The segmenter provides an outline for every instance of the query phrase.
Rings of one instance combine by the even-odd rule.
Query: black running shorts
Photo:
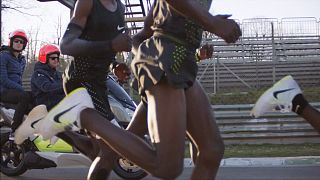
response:
[[[79,88],[80,87],[85,87],[87,90],[92,99],[95,109],[103,116],[109,120],[111,120],[115,118],[114,114],[112,113],[108,99],[108,90],[106,84],[106,76],[101,76],[94,79],[93,78],[86,80],[80,76],[76,76],[77,74],[73,68],[69,68],[73,66],[72,65],[67,68],[63,78],[64,80],[64,88],[67,93],[69,93],[75,89]],[[85,68],[86,66],[85,65],[81,65],[77,65]],[[81,72],[85,72],[85,70],[81,70],[79,67],[80,71]],[[80,61],[77,63],[85,63]]]

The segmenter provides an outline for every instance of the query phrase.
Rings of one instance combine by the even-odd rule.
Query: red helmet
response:
[[[50,44],[48,44],[43,46],[42,46],[39,51],[39,53],[38,60],[42,63],[44,64],[48,62],[47,61],[48,55],[53,54],[59,54],[60,56],[60,51],[58,47],[54,45]]]
[[[25,31],[24,31],[20,29],[19,29],[17,30],[16,30],[10,33],[9,36],[9,46],[12,47],[13,39],[17,37],[21,38],[25,41],[23,50],[25,48],[28,41],[27,35],[26,35]]]

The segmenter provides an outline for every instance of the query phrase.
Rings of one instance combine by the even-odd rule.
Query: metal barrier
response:
[[[244,19],[241,21],[237,20],[235,21],[239,24],[242,31],[242,37],[259,37],[284,36],[320,36],[320,20],[318,20],[314,17],[289,17],[287,18],[278,19],[274,18],[256,18]],[[220,39],[213,34],[207,32],[203,34],[203,38]]]
[[[254,104],[239,104],[237,105],[216,105],[212,106],[213,111],[223,139],[224,139],[225,144],[261,144],[268,143],[272,144],[313,143],[320,143],[320,134],[315,131],[307,121],[298,116],[294,113],[269,112],[260,118],[255,119],[250,116],[250,111]],[[310,104],[314,107],[320,109],[320,102]]]
[[[216,93],[217,91],[224,92],[228,92],[236,90],[245,91],[253,88],[257,89],[270,86],[275,82],[284,76],[289,74],[294,76],[302,86],[319,86],[320,82],[320,36],[280,36],[276,37],[244,37],[234,44],[228,44],[221,40],[205,39],[203,43],[213,44],[214,48],[213,58],[199,62],[199,70],[198,79],[205,88],[207,92]]]

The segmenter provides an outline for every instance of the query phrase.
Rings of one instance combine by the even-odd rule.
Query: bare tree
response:
[[[56,25],[56,29],[57,43],[59,45],[62,34],[62,28],[61,15],[58,16],[58,21]]]
[[[12,11],[13,12],[17,12],[25,15],[34,16],[38,16],[33,14],[28,13],[28,10],[35,8],[34,4],[32,1],[28,0],[0,0],[0,8],[1,6],[0,13],[0,44],[2,44],[3,40],[2,32],[3,28],[2,25],[2,13],[4,12],[8,12]]]
[[[1,10],[4,11],[15,11],[24,14],[28,15],[35,16],[35,15],[27,13],[26,9],[27,10],[32,8],[36,8],[35,7],[30,1],[24,0],[0,0],[2,1],[1,6]]]
[[[36,61],[36,53],[38,41],[39,27],[33,32],[35,32],[34,36],[35,40],[33,41],[35,41],[34,45],[33,60],[34,61]]]
[[[28,37],[29,41],[27,45],[26,52],[27,59],[30,61],[35,61],[36,59],[36,55],[39,39],[38,41],[38,36],[40,29],[38,26],[35,30],[33,27],[29,27],[31,28],[26,32],[28,33]]]

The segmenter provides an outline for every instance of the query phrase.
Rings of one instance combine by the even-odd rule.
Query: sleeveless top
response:
[[[152,28],[157,34],[157,32],[164,36],[166,36],[177,42],[185,45],[192,49],[195,49],[199,47],[202,39],[203,28],[198,24],[190,19],[183,16],[175,10],[169,6],[170,5],[163,0],[155,0],[153,15],[154,21]],[[201,6],[208,10],[209,10],[212,0],[197,0],[201,5]]]
[[[80,39],[91,41],[98,41],[111,40],[123,31],[123,27],[125,26],[124,18],[124,14],[125,8],[120,0],[116,0],[117,4],[117,9],[113,12],[105,8],[102,3],[98,0],[93,0],[93,5],[89,16],[88,16],[86,24],[82,34],[81,33]],[[105,79],[109,71],[109,66],[111,62],[115,60],[116,53],[115,52],[111,53],[108,53],[101,55],[88,56],[74,57],[75,60],[71,62],[71,64],[68,70],[69,77],[74,80],[81,81],[85,81],[95,79]]]

